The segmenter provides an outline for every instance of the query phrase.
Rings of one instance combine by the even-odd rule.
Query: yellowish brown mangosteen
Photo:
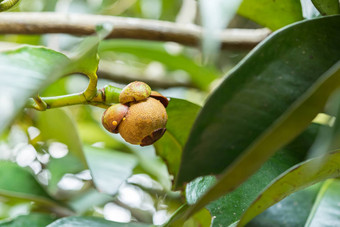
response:
[[[118,127],[118,131],[123,138],[128,142],[132,144],[138,144],[142,146],[146,146],[152,144],[159,139],[160,139],[166,130],[165,126],[167,122],[167,114],[164,105],[160,101],[150,97],[147,100],[138,102],[131,103],[127,114],[123,120]]]
[[[144,146],[150,145],[162,137],[166,130],[166,125],[168,117],[165,109],[168,104],[168,99],[157,92],[151,90],[151,89],[147,84],[137,81],[129,84],[124,88],[120,94],[119,99],[120,104],[114,104],[104,112],[102,119],[103,126],[109,131],[113,133],[120,133],[126,142],[133,144]]]

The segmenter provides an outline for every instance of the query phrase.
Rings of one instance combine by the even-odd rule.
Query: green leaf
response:
[[[308,160],[291,168],[284,173],[269,185],[257,198],[248,208],[243,215],[240,220],[239,225],[242,226],[269,207],[274,204],[291,194],[308,186],[329,178],[340,177],[340,151],[337,151],[330,154],[324,155],[324,156]]]
[[[97,52],[98,46],[100,41],[104,39],[106,36],[110,34],[113,29],[112,24],[108,23],[105,23],[97,25],[96,30],[97,34],[93,36],[88,37],[81,42],[71,51],[70,55],[71,63],[69,66],[69,71],[73,72],[77,72],[84,73],[85,75],[97,77],[96,72],[98,67],[99,59]]]
[[[302,15],[302,11],[300,1],[296,0],[275,0],[277,1],[269,0],[243,0],[243,1],[238,11],[239,14],[254,21],[263,26],[275,30],[292,23],[303,19]]]
[[[65,109],[52,109],[47,111],[38,113],[38,119],[37,123],[42,135],[45,140],[49,139],[53,141],[59,142],[67,145],[69,151],[67,155],[59,159],[51,158],[47,166],[48,169],[51,173],[51,178],[48,185],[49,192],[53,194],[57,193],[58,189],[58,184],[62,177],[67,173],[77,173],[86,168],[87,164],[85,157],[83,153],[82,144],[79,137],[75,122],[70,113]]]
[[[94,217],[67,217],[65,218],[59,219],[56,221],[47,226],[48,227],[71,227],[69,226],[76,227],[82,227],[86,226],[97,227],[151,227],[152,225],[143,224],[137,223],[119,223],[106,220],[102,218]]]
[[[85,151],[86,156],[93,179],[94,182],[99,191],[105,193],[112,195],[116,194],[120,186],[126,179],[132,175],[134,167],[137,165],[137,158],[133,155],[121,152],[111,150],[107,150],[94,147],[86,146]]]
[[[157,154],[164,159],[168,167],[169,173],[176,176],[178,171],[183,148],[184,148],[186,142],[195,119],[201,107],[185,100],[173,98],[172,97],[166,110],[168,115],[167,130],[161,139],[154,144]]]
[[[48,183],[48,189],[51,194],[55,195],[59,190],[58,184],[64,175],[68,173],[75,174],[85,169],[83,164],[81,163],[79,159],[71,154],[67,154],[65,157],[57,159],[53,158],[50,159],[47,165],[47,169],[51,172],[51,177]]]
[[[2,109],[0,112],[0,134],[14,118],[19,110],[23,108],[28,98],[37,95],[37,93],[62,76],[76,72],[81,72],[87,74],[92,78],[96,77],[97,62],[98,60],[96,55],[94,55],[94,51],[100,40],[102,40],[108,32],[104,29],[96,38],[90,37],[84,40],[76,51],[71,53],[71,60],[64,55],[55,51],[43,47],[25,46],[12,51],[0,52],[0,93]]]
[[[302,161],[313,142],[319,127],[313,123],[308,129],[291,143],[279,151],[264,164],[259,171],[258,171],[238,188],[234,191],[209,204],[207,207],[211,214],[215,217],[213,221],[213,226],[227,226],[239,220],[240,217],[244,211],[265,187],[280,174],[292,166]],[[189,204],[194,204],[216,181],[215,177],[210,176],[208,177],[201,177],[189,183],[186,188],[186,197]]]
[[[6,220],[0,221],[0,226],[3,227],[22,227],[26,226],[33,227],[44,227],[46,226],[55,220],[55,217],[52,216],[47,214],[37,213],[31,213],[27,215],[22,215],[17,217],[13,219]]]
[[[265,41],[263,45],[255,49],[226,79],[210,98],[197,119],[185,149],[178,178],[178,185],[197,176],[212,173],[219,173],[225,169],[218,182],[201,199],[192,209],[189,213],[196,211],[211,201],[233,190],[257,170],[276,151],[299,134],[312,120],[323,107],[331,93],[339,86],[340,63],[329,69],[335,63],[340,59],[340,52],[332,50],[340,50],[340,44],[337,40],[340,34],[340,17],[325,17],[307,21],[301,22],[281,30]],[[311,39],[307,37],[310,32],[316,35]],[[320,34],[318,41],[314,40],[318,34]],[[284,47],[283,43],[287,43],[288,46]],[[279,50],[276,45],[280,45]]]
[[[181,53],[177,54],[172,54],[167,51],[164,43],[160,42],[143,41],[125,40],[108,40],[100,43],[98,51],[101,56],[104,52],[111,51],[132,54],[141,58],[145,58],[163,63],[165,65],[171,69],[175,69],[176,70],[180,69],[186,71],[190,75],[193,82],[194,83],[201,88],[207,89],[210,83],[217,78],[217,74],[214,70],[199,65],[187,56]]]
[[[340,222],[339,211],[340,193],[339,195],[340,185],[340,180],[336,179],[330,179],[325,182],[321,188],[315,203],[312,211],[309,217],[305,226],[337,226]]]
[[[110,148],[121,151],[129,151],[128,147],[123,143],[112,137],[108,131],[101,126],[101,124],[97,122],[91,121],[81,121],[83,122],[78,122],[77,127],[80,130],[78,131],[82,142],[86,144],[93,144],[99,142],[104,143],[106,148]]]
[[[129,146],[131,149],[134,155],[137,157],[138,161],[138,165],[135,170],[134,172],[135,174],[142,173],[146,173],[149,175],[158,182],[159,182],[166,191],[170,191],[172,185],[170,177],[168,171],[167,167],[163,160],[155,154],[153,147],[144,147],[142,148],[134,146]]]
[[[285,170],[290,167],[297,162],[297,161],[292,154],[288,154],[288,155],[283,152],[279,152],[274,156],[262,166],[260,170],[256,173],[242,185],[234,191],[207,205],[208,210],[216,217],[213,222],[213,226],[220,226],[224,224],[231,224],[239,219],[244,211],[251,203],[255,199],[259,192],[269,184],[276,177]]]
[[[339,2],[338,0],[312,0],[312,1],[314,5],[322,15],[331,15],[338,14],[340,13]]]
[[[297,23],[273,34],[247,56],[229,75],[210,97],[195,122],[184,151],[180,170],[177,182],[178,186],[198,176],[214,173],[218,174],[243,154],[254,154],[252,150],[257,150],[257,156],[248,160],[258,168],[273,152],[299,134],[310,122],[321,109],[331,92],[338,86],[337,78],[337,66],[329,72],[324,73],[340,59],[340,44],[337,40],[340,34],[340,16],[320,18]],[[244,176],[245,170],[243,166],[242,171],[238,173]],[[250,167],[249,162],[245,165]]]
[[[50,139],[62,143],[66,144],[70,153],[82,160],[84,165],[86,165],[85,157],[83,153],[82,144],[79,137],[77,128],[76,123],[72,117],[70,112],[66,109],[53,109],[43,112],[39,112],[38,126],[45,140]]]
[[[78,214],[82,214],[96,206],[104,206],[105,204],[114,200],[114,197],[113,197],[109,195],[98,192],[98,190],[91,188],[92,189],[88,190],[82,194],[76,196],[71,199],[68,204]]]
[[[7,161],[0,161],[0,195],[6,197],[11,197],[34,201],[45,204],[50,205],[54,205],[56,204],[53,200],[36,180],[30,171],[21,167],[14,163]]]
[[[317,184],[300,191],[298,191],[290,195],[278,203],[272,206],[256,217],[249,223],[245,226],[253,227],[251,226],[275,226],[279,227],[302,226],[334,226],[338,225],[333,223],[337,222],[338,216],[333,214],[339,212],[337,207],[334,203],[339,203],[338,193],[334,189],[338,189],[338,180],[327,180],[323,183]],[[324,224],[318,224],[319,221]]]
[[[254,218],[251,222],[247,224],[247,227],[268,226],[284,227],[299,226],[305,226],[306,222],[315,202],[318,193],[320,189],[321,184],[317,184],[302,190],[294,193],[269,208],[261,214]]]
[[[33,96],[40,90],[58,78],[63,75],[63,68],[69,61],[67,57],[62,54],[42,47],[25,46],[16,50],[4,52],[0,52],[0,87],[1,107],[2,111],[0,111],[0,133],[12,120],[19,109],[23,108],[28,98]]]

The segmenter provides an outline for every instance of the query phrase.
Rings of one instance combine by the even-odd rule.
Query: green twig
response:
[[[88,88],[83,92],[72,94],[60,96],[48,97],[37,97],[29,99],[26,105],[27,108],[33,108],[40,111],[43,111],[47,109],[55,108],[73,105],[82,104],[88,104],[104,108],[108,108],[112,103],[118,103],[118,99],[121,89],[108,85],[104,89],[98,90],[94,90],[95,92],[93,92],[93,88],[93,84],[90,83]],[[94,93],[94,97],[93,94]]]
[[[11,8],[19,2],[19,0],[0,0],[0,12],[3,11],[5,11]]]

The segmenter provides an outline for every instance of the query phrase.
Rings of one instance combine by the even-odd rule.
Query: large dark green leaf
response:
[[[4,220],[0,222],[0,226],[3,227],[23,227],[27,226],[32,227],[44,227],[46,226],[55,220],[55,217],[52,216],[47,214],[37,213],[33,213],[26,215],[22,215],[17,217],[13,219]]]
[[[151,227],[152,225],[143,224],[137,223],[119,223],[106,220],[101,218],[95,217],[68,217],[60,219],[56,221],[47,226],[48,227],[83,227],[87,226],[96,227]]]
[[[105,193],[112,195],[116,194],[120,186],[126,179],[132,175],[134,167],[137,165],[137,158],[130,154],[111,150],[107,150],[89,146],[85,147],[85,153],[94,182],[99,191]]]
[[[184,100],[173,98],[172,97],[166,110],[168,115],[167,130],[161,139],[154,144],[157,154],[162,157],[165,161],[168,167],[169,173],[176,176],[179,168],[182,151],[184,147],[192,126],[200,108],[200,106]]]
[[[340,59],[340,44],[337,40],[340,34],[340,16],[320,18],[297,23],[273,34],[246,57],[228,76],[211,96],[197,118],[184,151],[180,170],[177,182],[178,187],[198,176],[214,173],[219,173],[232,163],[247,148],[254,147],[255,143],[263,142],[265,136],[278,136],[270,142],[261,144],[273,152],[290,140],[304,129],[323,106],[327,97],[337,84],[334,80],[318,90],[321,94],[315,97],[314,92],[321,82],[327,79],[330,75],[321,76],[334,64]],[[314,100],[309,99],[310,103],[304,103],[305,107],[309,115],[299,114],[293,111],[300,105],[313,94]],[[252,160],[252,163],[259,164],[258,158],[263,159],[261,155]]]
[[[322,15],[329,15],[338,14],[340,13],[339,2],[338,0],[312,0],[313,3],[318,10]]]
[[[269,0],[243,0],[243,1],[238,11],[239,14],[252,20],[262,25],[271,29],[275,30],[292,23],[303,19],[302,15],[302,11],[300,1],[296,0],[275,0],[277,1]]]
[[[197,120],[184,152],[178,181],[182,183],[196,176],[211,173],[218,173],[228,166],[219,180],[200,200],[187,214],[191,214],[213,200],[233,190],[257,170],[275,151],[298,135],[322,109],[328,98],[340,83],[340,64],[333,64],[340,59],[340,53],[332,50],[340,48],[340,43],[336,41],[340,31],[340,17],[326,17],[299,23],[284,29],[265,41],[262,47],[258,48],[235,69],[210,98]],[[316,43],[302,35],[311,32],[316,35],[324,28],[328,35],[322,35]],[[292,41],[288,49],[283,47],[284,41]],[[324,46],[322,50],[312,48],[319,45]],[[280,49],[275,45],[281,44]],[[261,62],[266,59],[267,63]],[[266,58],[272,56],[271,60]],[[300,43],[301,39],[305,40]],[[304,68],[309,65],[308,69]],[[274,52],[273,48],[277,48]]]
[[[292,166],[292,164],[297,162],[293,154],[287,154],[283,151],[284,152],[279,152],[275,155],[261,167],[261,169],[243,184],[239,188],[232,192],[211,203],[207,207],[212,214],[212,215],[216,217],[213,222],[213,226],[220,226],[224,224],[231,224],[239,219],[244,211],[251,203],[255,199],[259,192],[264,188],[276,177],[281,173],[288,168]]]
[[[333,153],[306,161],[291,168],[284,173],[269,185],[248,208],[243,215],[239,223],[240,226],[242,226],[248,222],[257,215],[259,214],[272,205],[276,203],[292,193],[323,180],[340,176],[340,151],[338,151]]]
[[[209,85],[213,80],[217,78],[217,73],[213,70],[199,65],[191,59],[183,54],[171,54],[167,51],[164,43],[158,42],[143,41],[125,40],[110,40],[101,42],[99,46],[99,53],[103,54],[104,52],[109,51],[132,54],[139,57],[154,60],[162,63],[171,69],[175,69],[176,70],[181,69],[185,71],[190,75],[193,82],[198,86],[204,89],[207,89]]]
[[[302,161],[313,142],[318,130],[318,125],[312,124],[309,128],[291,143],[289,144],[283,149],[279,151],[262,166],[260,170],[238,188],[234,191],[213,202],[207,206],[211,213],[214,217],[213,226],[227,226],[239,220],[240,217],[244,211],[265,187],[280,174],[292,166]],[[216,182],[215,177],[209,176],[211,177],[204,177],[196,179],[188,184],[186,190],[186,196],[188,203],[193,204]]]
[[[290,195],[286,198],[272,206],[252,220],[251,222],[247,224],[247,227],[259,227],[257,226],[266,227],[273,227],[271,226],[280,227],[305,226],[307,220],[310,213],[313,209],[314,204],[317,196],[320,189],[321,184],[317,184],[302,190],[294,193]]]

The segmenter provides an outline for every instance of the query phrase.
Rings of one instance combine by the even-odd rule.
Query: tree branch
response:
[[[96,15],[51,13],[46,12],[42,13],[0,13],[0,34],[35,34],[62,33],[76,35],[89,35],[95,33],[95,26],[101,23],[108,22],[114,24],[114,30],[107,38],[126,38],[147,40],[168,41],[176,42],[184,45],[195,46],[199,45],[203,30],[200,26],[189,24],[182,24],[170,22],[133,18]],[[251,49],[266,37],[271,32],[267,29],[227,29],[221,32],[220,37],[222,44],[222,48],[245,49]]]

